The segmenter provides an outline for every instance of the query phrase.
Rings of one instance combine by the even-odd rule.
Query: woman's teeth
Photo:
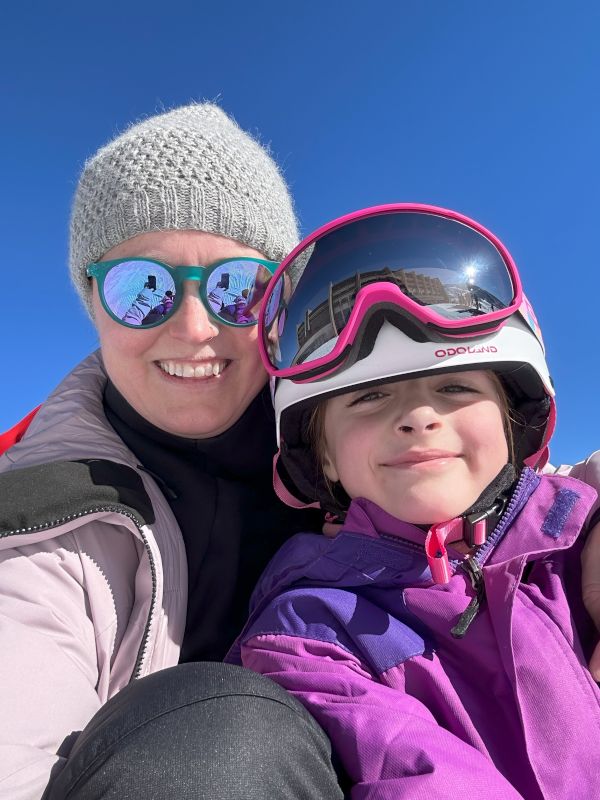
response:
[[[202,378],[216,376],[223,372],[228,362],[224,360],[206,363],[195,365],[172,361],[161,361],[157,362],[159,367],[167,374],[185,378]]]

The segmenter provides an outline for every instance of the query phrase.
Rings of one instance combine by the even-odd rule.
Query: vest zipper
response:
[[[152,583],[151,603],[142,638],[134,666],[131,681],[140,678],[141,669],[147,646],[151,622],[155,609],[157,589],[156,566],[147,538],[134,515],[117,506],[102,506],[84,510],[74,515],[67,515],[51,522],[19,529],[0,532],[0,539],[15,535],[27,534],[50,529],[91,514],[100,513],[118,513],[130,519],[135,525],[138,530],[148,557],[150,566]]]

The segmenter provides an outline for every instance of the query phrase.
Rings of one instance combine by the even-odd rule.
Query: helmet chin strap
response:
[[[461,515],[450,520],[432,525],[428,530],[425,542],[425,551],[433,580],[439,584],[446,584],[450,579],[450,567],[445,544],[462,540],[470,547],[482,545],[493,531],[504,511],[512,487],[516,479],[517,475],[514,465],[509,463],[504,466],[500,472],[486,488],[472,506]]]

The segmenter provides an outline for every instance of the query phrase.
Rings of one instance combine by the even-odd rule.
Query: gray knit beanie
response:
[[[297,244],[298,230],[291,197],[279,169],[266,150],[217,106],[206,103],[188,105],[150,118],[131,127],[96,153],[84,166],[73,201],[70,231],[70,270],[73,283],[91,316],[91,284],[84,271],[88,264],[99,259],[114,246],[138,234],[151,231],[193,229],[222,235],[239,241],[261,252],[270,260],[279,261]]]

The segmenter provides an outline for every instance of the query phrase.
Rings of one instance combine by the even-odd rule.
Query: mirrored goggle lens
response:
[[[218,266],[210,273],[206,285],[206,294],[208,303],[214,315],[231,324],[242,325],[249,325],[257,323],[260,304],[272,275],[264,265],[252,260],[233,260]]]
[[[145,326],[162,321],[171,314],[176,297],[175,284],[171,274],[160,264],[138,260],[136,261],[124,261],[112,267],[105,277],[103,289],[105,303],[115,317],[132,326]]]
[[[274,368],[284,369],[324,357],[333,349],[339,335],[348,322],[356,296],[363,287],[382,281],[393,283],[406,296],[435,316],[436,326],[442,330],[444,321],[472,320],[474,325],[483,315],[506,308],[513,302],[515,291],[508,267],[499,251],[489,239],[464,223],[434,214],[414,212],[379,213],[353,221],[324,235],[298,254],[288,266],[286,273],[303,268],[302,276],[290,297],[286,298],[284,276],[280,277],[267,305],[265,317],[264,344]]]

